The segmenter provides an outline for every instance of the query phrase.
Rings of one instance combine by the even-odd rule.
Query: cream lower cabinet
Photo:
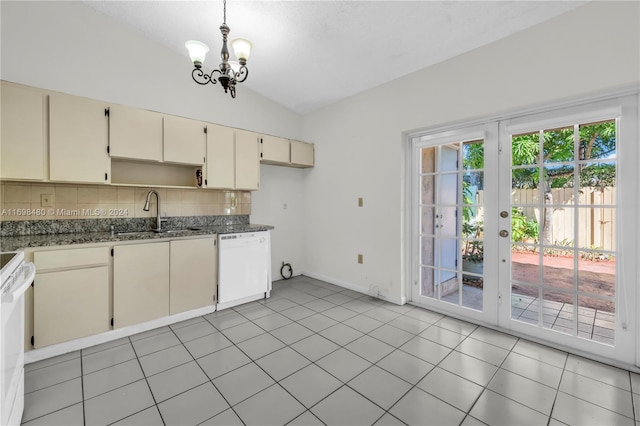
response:
[[[169,305],[171,315],[216,304],[217,288],[217,238],[202,238],[200,239],[176,240],[170,242],[170,288],[169,292],[170,298]]]
[[[38,348],[92,335],[110,330],[110,314],[109,249],[105,247],[34,252],[34,261],[37,272],[33,287],[34,319],[34,347]]]
[[[113,308],[114,328],[119,328],[163,317],[169,315],[170,242],[157,242],[140,244],[120,245],[114,247],[113,272]]]

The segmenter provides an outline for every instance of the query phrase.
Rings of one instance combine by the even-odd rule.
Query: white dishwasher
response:
[[[219,235],[219,260],[218,309],[223,309],[262,298],[269,297],[271,290],[270,231],[259,231]]]

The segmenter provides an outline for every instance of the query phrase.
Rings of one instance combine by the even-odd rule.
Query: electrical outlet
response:
[[[41,207],[52,207],[53,205],[53,198],[52,194],[41,194]]]
[[[359,197],[358,200],[358,205],[359,207],[363,207],[363,197]]]
[[[363,264],[363,256],[362,254],[358,254],[357,256],[357,260],[358,264]]]

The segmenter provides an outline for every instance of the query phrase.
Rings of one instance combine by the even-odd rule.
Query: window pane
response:
[[[561,196],[555,198],[561,202],[565,200],[571,200],[573,196],[572,188],[574,187],[574,167],[571,165],[561,165],[557,166],[545,167],[543,173],[545,184],[544,190],[547,191],[550,189],[565,189],[568,191],[553,191]],[[554,203],[556,203],[554,199]]]
[[[435,171],[436,148],[434,147],[421,148],[421,173],[431,173]]]
[[[539,168],[520,168],[512,170],[512,185],[511,183],[513,189],[529,189],[533,190],[539,188],[540,176],[540,172]]]
[[[463,145],[463,168],[467,170],[472,169],[484,169],[484,148],[483,141],[479,141],[465,142]]]
[[[512,163],[514,166],[523,165],[530,165],[538,163],[538,157],[540,148],[539,144],[540,140],[538,131],[534,133],[518,135],[512,137]]]
[[[434,264],[434,259],[435,247],[434,245],[435,241],[433,237],[421,237],[421,246],[420,250],[421,256],[420,261],[422,265],[426,265],[433,266]]]
[[[595,251],[588,256],[595,257],[597,251],[616,251],[616,231],[615,216],[616,208],[600,207],[595,205],[591,207],[586,207],[578,209],[579,232],[578,247],[582,250],[587,249]],[[590,252],[585,251],[585,256]]]
[[[434,215],[435,207],[421,207],[421,225],[420,229],[422,234],[433,235],[435,230],[434,221]]]
[[[574,160],[574,129],[572,125],[571,127],[543,131],[543,155],[544,163],[567,162]]]
[[[573,304],[573,297],[570,293],[548,290],[543,290],[543,326],[562,333],[574,335],[573,320],[568,320],[560,317],[560,313],[572,310]]]
[[[615,119],[598,123],[584,124],[579,126],[580,136],[580,160],[605,159],[616,158],[616,126]]]
[[[616,163],[609,161],[607,162],[599,162],[581,163],[579,166],[579,182],[580,188],[610,188],[616,186]]]
[[[433,205],[435,204],[435,189],[434,187],[435,183],[435,179],[434,175],[426,175],[421,177],[421,185],[420,204]]]

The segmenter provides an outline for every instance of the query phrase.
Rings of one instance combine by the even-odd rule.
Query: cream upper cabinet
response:
[[[170,241],[170,300],[169,305],[171,315],[216,304],[217,282],[217,241],[215,237],[206,238]]]
[[[245,190],[259,190],[259,185],[260,172],[259,163],[259,136],[255,133],[242,130],[236,130],[235,151],[236,162],[235,179],[235,188]]]
[[[11,179],[18,179],[41,180],[45,179],[46,125],[46,113],[47,96],[37,91],[2,83],[0,87],[1,92],[0,123],[0,178]]]
[[[206,186],[212,188],[233,189],[235,184],[235,133],[233,128],[226,127],[213,124],[208,124],[206,138],[207,153],[206,172]]]
[[[202,122],[185,118],[172,116],[164,116],[164,161],[174,163],[200,165],[205,164],[206,141],[205,126]]]
[[[109,107],[109,140],[111,157],[153,161],[163,161],[163,115],[156,112],[118,105],[114,105]]]
[[[291,140],[291,165],[297,167],[314,167],[314,146],[313,144],[296,141]]]
[[[110,327],[110,308],[109,251],[108,247],[97,247],[92,248],[45,251],[34,253],[34,261],[37,272],[33,288],[34,318],[34,347],[39,348],[108,331]]]
[[[110,165],[108,154],[108,139],[107,118],[105,114],[106,104],[102,102],[74,96],[56,93],[52,93],[49,98],[50,109],[49,126],[49,132],[50,180],[55,181],[86,183],[108,183],[109,179]]]
[[[169,315],[170,242],[158,242],[115,246],[113,264],[113,300],[114,328],[119,328],[163,317]]]
[[[260,159],[261,163],[281,165],[288,165],[290,162],[290,143],[288,139],[277,137],[264,135],[260,137],[260,146],[261,150]]]

